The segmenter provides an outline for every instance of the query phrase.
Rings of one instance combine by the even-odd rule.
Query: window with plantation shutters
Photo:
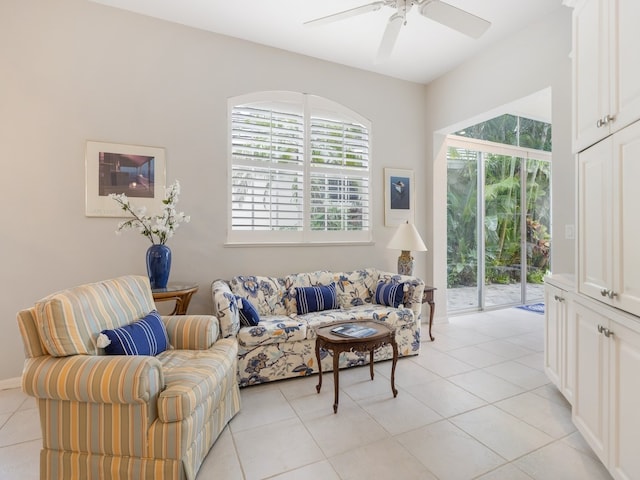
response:
[[[262,92],[257,94],[229,99],[230,132],[230,203],[228,241],[232,243],[301,243],[324,242],[362,242],[371,240],[370,213],[370,123],[353,112],[331,101],[313,96],[288,92]]]

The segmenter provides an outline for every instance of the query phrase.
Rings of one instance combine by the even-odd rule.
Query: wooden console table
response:
[[[154,302],[175,301],[175,308],[169,315],[185,315],[187,311],[192,295],[198,290],[199,286],[196,284],[175,284],[169,283],[166,288],[154,289],[152,291]]]
[[[422,303],[428,303],[430,308],[429,325],[428,333],[431,341],[434,341],[434,338],[431,332],[435,309],[434,293],[437,288],[425,285],[422,299]]]

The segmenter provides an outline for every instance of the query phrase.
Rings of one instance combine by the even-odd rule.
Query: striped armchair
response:
[[[238,347],[235,338],[221,338],[218,320],[215,316],[193,315],[162,317],[171,348],[155,356],[107,356],[95,342],[101,330],[118,328],[143,317],[155,308],[148,279],[141,276],[126,276],[59,292],[41,300],[32,307],[18,313],[18,321],[24,344],[26,360],[22,380],[23,391],[37,399],[43,442],[40,458],[40,479],[194,479],[207,453],[229,420],[240,410],[240,399],[236,376]]]

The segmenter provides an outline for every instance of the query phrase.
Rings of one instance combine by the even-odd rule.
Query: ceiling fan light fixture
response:
[[[419,13],[426,17],[462,33],[475,39],[480,38],[487,30],[491,26],[490,22],[468,12],[460,9],[449,4],[438,0],[428,0],[418,5]]]

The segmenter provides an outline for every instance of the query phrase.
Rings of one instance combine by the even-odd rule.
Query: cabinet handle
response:
[[[615,121],[615,116],[608,114],[602,118],[597,120],[596,124],[597,128],[600,128],[606,126],[611,122]]]
[[[614,292],[610,290],[607,292],[607,296],[611,299],[612,299],[617,296],[617,293]]]
[[[606,296],[607,296],[609,292],[610,291],[606,289],[602,289],[600,292],[601,296],[605,297]]]
[[[608,338],[613,336],[614,334],[614,332],[605,327],[604,327],[601,325],[597,325],[597,328],[598,332],[603,334]]]

